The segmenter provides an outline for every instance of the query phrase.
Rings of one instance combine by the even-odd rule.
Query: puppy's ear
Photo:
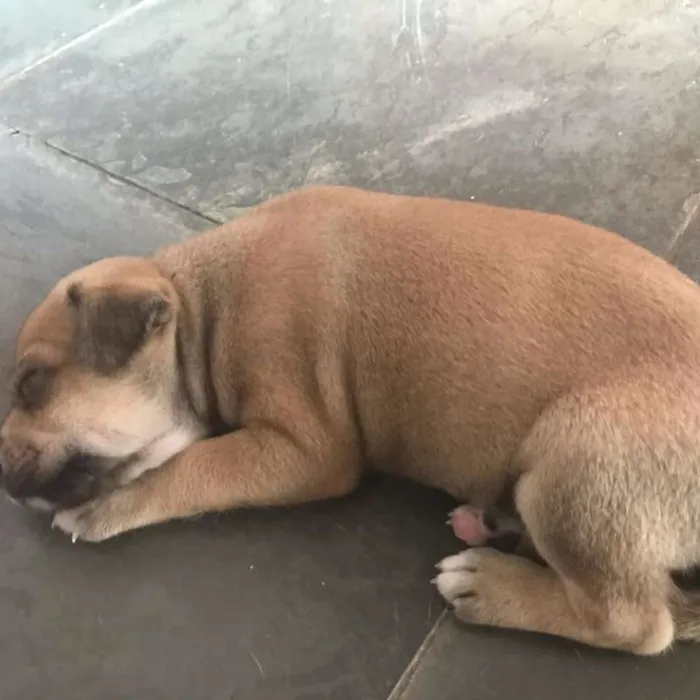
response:
[[[76,330],[74,340],[74,348],[79,360],[101,374],[113,374],[123,368],[139,349],[143,347],[151,335],[166,324],[172,317],[173,311],[170,303],[163,295],[155,291],[131,290],[112,288],[93,290],[84,289],[73,283],[67,290],[67,298],[76,315]]]

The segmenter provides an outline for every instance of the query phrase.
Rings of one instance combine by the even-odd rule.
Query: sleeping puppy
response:
[[[508,498],[544,565],[481,546],[442,561],[436,583],[460,619],[475,623],[533,630],[645,655],[659,654],[676,640],[700,638],[700,600],[679,593],[668,574],[700,563],[700,293],[695,284],[662,260],[615,235],[561,217],[464,203],[367,193],[349,188],[312,188],[273,199],[234,222],[159,252],[153,259],[107,259],[65,277],[26,321],[17,343],[13,407],[0,432],[0,461],[4,488],[15,500],[54,511],[54,524],[75,538],[94,542],[155,523],[229,508],[297,503],[340,496],[354,489],[365,468],[384,470],[441,488],[479,511]]]

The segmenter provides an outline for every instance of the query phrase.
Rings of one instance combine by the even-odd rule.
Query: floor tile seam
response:
[[[6,133],[11,136],[21,136],[34,143],[38,144],[54,153],[87,167],[110,179],[128,187],[132,187],[146,194],[186,213],[215,225],[223,224],[223,220],[207,214],[195,208],[184,204],[159,192],[153,190],[134,179],[116,173],[101,165],[79,155],[65,148],[39,138],[23,130],[10,127]]]
[[[700,217],[700,192],[695,192],[688,196],[682,205],[681,210],[683,217],[680,223],[673,231],[664,256],[668,261],[677,264],[676,258],[681,245],[689,231],[695,227]]]
[[[439,632],[444,625],[447,619],[448,611],[444,609],[426,636],[389,695],[387,700],[403,700],[411,686],[421,666],[423,660],[431,649],[436,639]]]

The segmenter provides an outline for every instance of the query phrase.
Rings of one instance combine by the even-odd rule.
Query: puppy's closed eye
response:
[[[53,369],[49,367],[40,365],[36,365],[24,369],[18,377],[14,386],[14,394],[15,400],[20,406],[26,410],[36,409],[44,403],[49,393],[50,382],[54,374]]]

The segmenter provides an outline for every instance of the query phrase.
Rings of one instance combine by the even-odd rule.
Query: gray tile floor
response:
[[[346,182],[377,189],[478,199],[564,213],[614,229],[671,259],[690,275],[700,277],[700,5],[693,0],[365,0],[341,3],[330,0],[73,0],[69,3],[0,0],[0,375],[8,370],[13,337],[23,316],[60,274],[89,260],[114,253],[147,251],[210,225],[272,194],[311,182]],[[563,697],[695,699],[700,691],[699,650],[687,646],[662,659],[641,661],[524,635],[468,630],[445,618],[434,628],[442,607],[428,584],[433,562],[456,546],[441,522],[449,500],[409,485],[376,479],[350,499],[317,507],[239,514],[153,529],[99,547],[73,546],[37,520],[0,502],[0,695],[3,699],[50,698],[384,700],[420,648],[393,699]]]

